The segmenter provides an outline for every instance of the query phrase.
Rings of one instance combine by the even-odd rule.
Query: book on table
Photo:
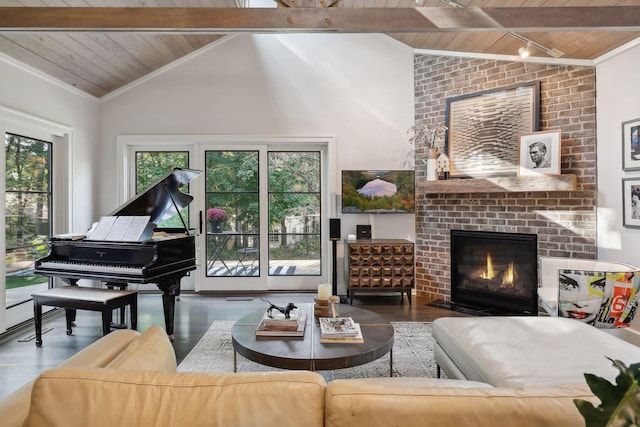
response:
[[[295,308],[289,312],[289,317],[286,317],[282,312],[275,310],[270,311],[266,310],[262,318],[262,322],[265,326],[275,330],[297,330],[299,322],[298,321],[301,314],[299,309]]]
[[[349,334],[349,336],[328,336],[323,337],[321,333],[320,342],[324,344],[339,343],[364,343],[364,340],[359,323],[353,323],[353,326],[356,331],[355,335]]]
[[[352,338],[357,337],[360,331],[359,326],[351,317],[320,317],[319,321],[321,333],[321,338]]]
[[[304,337],[306,322],[307,315],[303,313],[296,315],[295,323],[293,327],[286,325],[276,324],[274,325],[265,323],[265,318],[263,318],[256,329],[255,334],[256,336],[271,337]]]

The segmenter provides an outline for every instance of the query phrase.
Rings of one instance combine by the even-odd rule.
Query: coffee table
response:
[[[237,367],[237,353],[254,362],[273,367],[296,370],[332,370],[352,367],[373,361],[389,353],[389,376],[393,376],[393,358],[392,349],[394,341],[394,329],[390,322],[379,315],[370,311],[347,305],[339,305],[339,317],[352,317],[361,327],[364,343],[334,343],[326,344],[320,343],[320,331],[318,322],[313,313],[313,304],[296,304],[302,312],[308,314],[304,337],[256,337],[255,332],[266,308],[249,314],[238,320],[232,328],[232,341],[234,349],[234,373]]]

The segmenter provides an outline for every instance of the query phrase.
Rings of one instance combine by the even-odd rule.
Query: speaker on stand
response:
[[[338,296],[337,283],[337,243],[341,237],[341,226],[339,218],[330,218],[329,236],[332,243],[332,295]],[[340,296],[340,302],[346,302],[346,296]]]

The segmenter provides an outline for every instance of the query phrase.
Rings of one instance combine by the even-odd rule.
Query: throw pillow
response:
[[[638,306],[640,295],[640,271],[624,272],[609,272],[581,270],[559,269],[558,274],[559,291],[558,306],[558,316],[572,318],[587,323],[599,328],[610,328],[627,327],[632,321]]]

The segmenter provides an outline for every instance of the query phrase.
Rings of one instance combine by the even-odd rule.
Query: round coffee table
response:
[[[390,322],[379,315],[370,311],[346,305],[339,305],[339,317],[352,317],[354,321],[360,324],[365,343],[336,343],[324,344],[320,342],[320,331],[318,323],[313,313],[313,304],[296,304],[302,312],[308,314],[304,337],[256,337],[255,331],[266,309],[251,313],[238,320],[232,328],[232,341],[234,349],[234,372],[236,372],[236,353],[250,360],[268,366],[286,369],[301,370],[332,370],[352,367],[373,361],[389,353],[389,371],[391,377],[393,364],[392,349],[394,341],[394,329]]]

